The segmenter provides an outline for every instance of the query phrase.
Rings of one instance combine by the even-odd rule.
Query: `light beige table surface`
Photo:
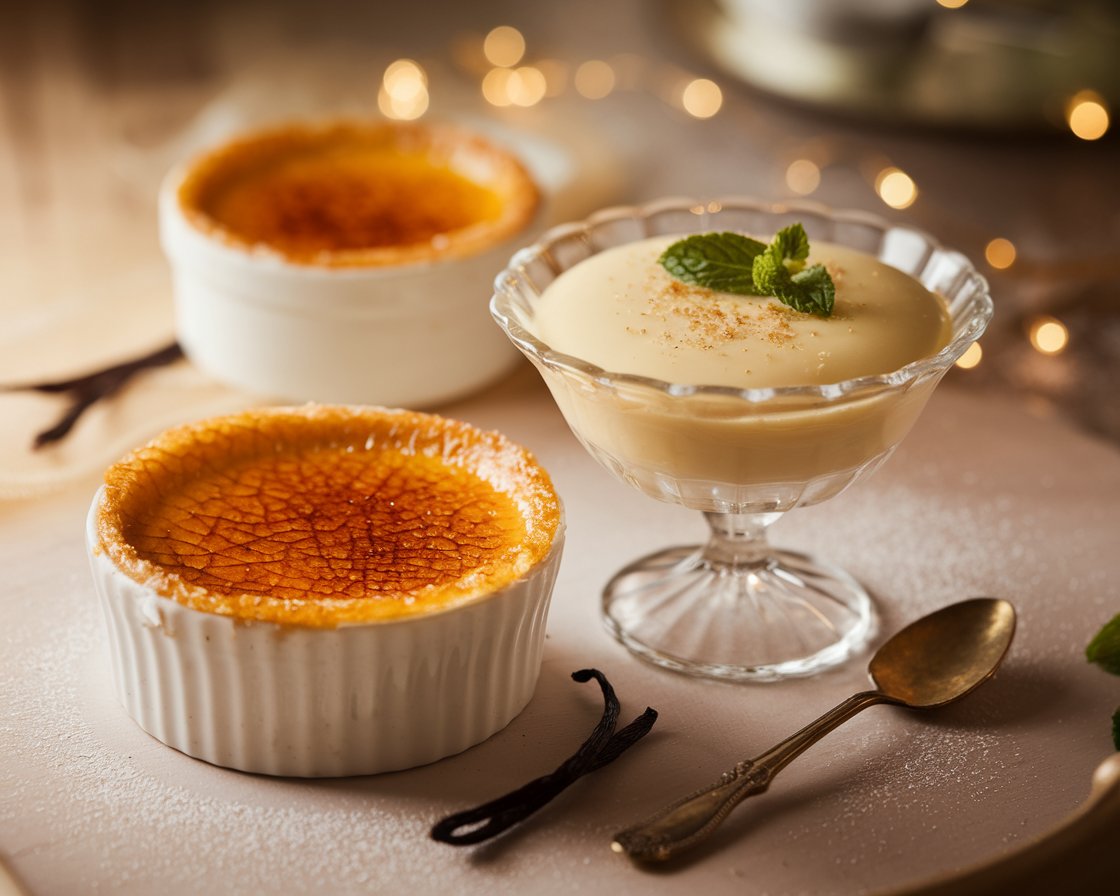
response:
[[[32,893],[149,892],[429,892],[860,892],[909,883],[992,858],[1048,830],[1085,798],[1091,772],[1111,751],[1107,719],[1120,697],[1117,681],[1085,663],[1080,652],[1109,609],[1120,568],[1120,461],[1113,450],[999,401],[979,401],[945,387],[897,455],[868,483],[825,505],[796,512],[776,526],[775,541],[820,551],[850,569],[879,599],[885,632],[937,606],[970,595],[1000,595],[1015,601],[1022,621],[1011,655],[996,679],[963,703],[931,716],[878,707],[850,722],[789,767],[768,794],[741,808],[708,849],[670,874],[642,872],[608,850],[611,833],[751,756],[865,684],[865,657],[812,680],[746,687],[698,681],[644,665],[612,640],[598,623],[598,589],[619,562],[666,544],[701,536],[702,521],[692,512],[653,502],[607,477],[578,446],[529,369],[493,390],[446,412],[505,432],[532,448],[551,471],[566,504],[569,538],[550,617],[541,681],[531,705],[507,729],[470,751],[425,768],[377,777],[323,781],[267,779],[219,769],[178,754],[139,731],[113,699],[103,628],[86,568],[81,521],[96,482],[91,478],[53,497],[0,508],[0,565],[5,571],[1,665],[5,707],[0,739],[0,850]],[[554,768],[589,732],[601,711],[598,694],[566,677],[581,666],[598,666],[614,681],[627,719],[651,704],[662,714],[651,736],[614,764],[579,783],[531,822],[493,847],[462,851],[428,841],[426,828],[442,814],[480,802]]]
[[[709,847],[669,872],[644,872],[608,850],[611,833],[768,746],[865,684],[866,655],[816,679],[750,687],[702,682],[643,665],[609,637],[598,620],[598,589],[620,564],[669,544],[704,537],[699,514],[651,501],[609,478],[576,444],[532,370],[522,366],[490,390],[439,411],[501,430],[534,450],[552,473],[567,508],[568,542],[551,612],[541,681],[531,705],[505,730],[471,751],[428,767],[379,777],[329,781],[270,780],[215,768],[180,755],[140,732],[113,699],[106,646],[86,564],[81,526],[101,468],[118,452],[173,421],[252,403],[181,364],[154,374],[90,416],[65,446],[32,456],[26,442],[60,410],[52,400],[0,393],[0,497],[0,524],[0,858],[31,894],[256,892],[573,893],[856,893],[903,887],[1002,856],[1050,830],[1087,797],[1091,773],[1112,751],[1108,718],[1120,701],[1120,681],[1086,664],[1082,652],[1095,630],[1119,610],[1120,454],[1004,386],[1019,354],[999,350],[1018,330],[997,324],[1082,282],[1051,262],[1100,256],[1120,225],[1106,200],[1120,176],[1103,150],[868,132],[769,105],[725,82],[725,110],[709,122],[690,121],[650,88],[621,90],[598,105],[567,96],[530,110],[488,110],[445,62],[455,32],[506,22],[510,4],[450,5],[446,21],[379,21],[368,9],[348,32],[337,2],[311,20],[258,4],[201,6],[189,23],[154,20],[143,4],[120,4],[102,18],[78,5],[20,8],[0,34],[0,382],[67,375],[154,347],[173,334],[168,277],[154,234],[154,185],[177,152],[250,120],[372,102],[350,74],[409,54],[422,59],[432,75],[433,111],[506,128],[533,158],[559,217],[601,204],[675,193],[785,195],[784,165],[818,138],[836,153],[813,199],[882,211],[862,165],[894,161],[915,172],[924,193],[912,209],[892,216],[930,229],[975,257],[992,235],[1011,236],[1037,276],[996,275],[997,326],[978,371],[953,371],[898,454],[872,479],[828,504],[794,513],[774,527],[775,542],[817,552],[849,568],[879,599],[881,636],[928,610],[969,595],[1007,596],[1022,613],[1016,644],[996,679],[960,705],[927,717],[876,707],[849,723],[785,770],[770,793],[741,808]],[[501,843],[463,852],[427,840],[431,822],[550,771],[584,739],[601,712],[596,689],[570,682],[569,672],[591,664],[611,677],[629,719],[651,704],[662,713],[652,734],[615,764],[582,781]],[[530,44],[572,60],[627,51],[667,68],[688,63],[666,55],[642,3],[575,4],[569,16],[522,13]],[[1104,840],[1084,863],[1106,874],[1116,857]],[[585,25],[593,7],[601,29]]]

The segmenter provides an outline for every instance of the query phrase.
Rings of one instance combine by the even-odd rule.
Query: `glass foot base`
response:
[[[614,636],[643,659],[662,666],[701,677],[741,681],[769,681],[812,674],[838,664],[865,645],[873,633],[872,602],[864,589],[848,573],[799,553],[771,549],[763,559],[730,565],[711,561],[702,547],[676,547],[645,557],[621,570],[607,585],[602,598],[605,623]]]

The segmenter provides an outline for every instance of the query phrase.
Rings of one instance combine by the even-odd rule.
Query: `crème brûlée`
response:
[[[192,609],[241,619],[315,628],[399,620],[454,608],[497,592],[525,575],[549,553],[560,527],[560,506],[547,474],[527,452],[501,436],[432,415],[373,409],[309,406],[260,410],[173,429],[109,469],[97,523],[101,549],[131,579]]]
[[[814,241],[808,264],[823,263],[837,287],[833,315],[825,318],[797,311],[773,298],[722,293],[676,280],[657,262],[660,255],[677,237],[656,237],[602,251],[561,274],[544,292],[535,311],[535,334],[552,348],[613,372],[639,375],[677,384],[762,388],[828,384],[890,372],[935,353],[948,343],[952,328],[944,301],[910,276],[857,250]]]
[[[516,157],[480,136],[452,126],[416,123],[343,121],[317,125],[300,124],[259,132],[225,144],[194,161],[178,189],[179,204],[195,226],[233,246],[272,252],[290,262],[334,267],[385,266],[468,256],[499,244],[524,228],[535,214],[540,197],[533,181]]]

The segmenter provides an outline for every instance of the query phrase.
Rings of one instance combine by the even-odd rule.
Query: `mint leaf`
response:
[[[823,265],[816,264],[792,276],[792,280],[798,290],[800,301],[808,307],[800,309],[824,317],[830,316],[833,310],[835,298],[835,286],[831,277]]]
[[[673,243],[663,252],[658,261],[673,277],[684,282],[723,292],[745,295],[757,294],[752,276],[752,261],[767,248],[763,243],[736,233],[725,232],[694,235]]]
[[[771,247],[767,252],[756,257],[752,273],[761,294],[772,295],[796,310],[824,317],[830,316],[834,307],[835,288],[830,276],[825,268],[818,264],[792,275],[781,260],[776,259]]]
[[[1103,626],[1090,642],[1085,651],[1087,659],[1113,674],[1120,675],[1120,613]],[[1112,716],[1112,734],[1115,747],[1120,752],[1120,707]]]
[[[819,264],[804,268],[810,249],[808,236],[800,222],[779,230],[769,245],[739,234],[726,232],[693,235],[673,243],[659,258],[659,263],[677,280],[723,292],[744,295],[773,296],[798,311],[828,318],[834,309],[835,286],[825,267]]]
[[[752,268],[752,276],[760,295],[776,296],[780,290],[792,283],[792,279],[782,263],[781,257],[775,254],[770,248],[755,258]]]
[[[779,260],[784,259],[788,261],[787,268],[792,274],[800,271],[809,253],[809,242],[808,237],[801,223],[795,223],[779,231],[775,236],[769,247],[770,251],[776,254]]]
[[[1120,613],[1102,627],[1086,648],[1086,658],[1112,674],[1120,675]]]

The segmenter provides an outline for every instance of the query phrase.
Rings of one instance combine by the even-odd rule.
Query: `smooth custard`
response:
[[[796,311],[775,299],[719,293],[675,280],[656,260],[677,237],[657,237],[604,250],[566,271],[545,289],[535,310],[535,334],[550,347],[613,372],[640,375],[673,383],[754,388],[829,384],[864,376],[888,373],[937,352],[950,340],[951,324],[944,302],[913,278],[861,252],[843,246],[813,242],[809,263],[824,263],[837,286],[833,316],[822,318]]]
[[[194,162],[179,190],[180,203],[197,225],[235,245],[267,249],[297,263],[338,266],[398,264],[425,259],[468,255],[499,242],[524,226],[535,210],[539,198],[532,180],[514,157],[473,134],[449,127],[386,122],[377,124],[339,123],[321,126],[296,126],[260,133],[225,145]]]
[[[542,373],[571,428],[600,461],[653,496],[709,510],[750,507],[782,509],[837,493],[861,470],[886,457],[913,425],[940,375],[908,378],[903,385],[868,383],[854,389],[816,390],[855,377],[889,373],[940,350],[950,340],[951,326],[945,303],[914,279],[862,253],[834,245],[813,243],[809,262],[827,265],[836,284],[835,314],[826,319],[798,312],[771,298],[719,294],[675,281],[656,261],[673,237],[660,237],[605,249],[559,274],[533,305],[527,327],[548,347],[617,374],[635,374],[687,388],[666,389],[617,381],[609,385],[542,364]],[[737,388],[806,387],[748,401],[736,394],[687,387],[719,386]]]
[[[193,608],[237,617],[317,627],[403,618],[455,606],[503,587],[523,575],[546,554],[558,527],[559,507],[547,476],[529,455],[500,436],[430,415],[335,408],[302,408],[252,412],[171,431],[107,471],[106,496],[99,521],[102,546],[129,576]]]

